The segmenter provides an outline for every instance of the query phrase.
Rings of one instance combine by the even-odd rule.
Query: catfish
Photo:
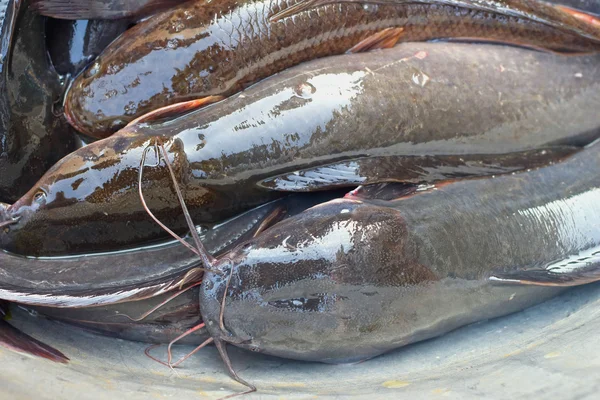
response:
[[[139,201],[139,175],[148,206],[164,224],[179,234],[187,230],[163,158],[156,149],[160,141],[167,149],[195,224],[206,226],[289,193],[333,189],[389,181],[420,183],[455,177],[508,173],[556,161],[591,142],[600,132],[600,56],[566,57],[511,47],[441,43],[414,43],[379,52],[345,55],[311,61],[276,75],[225,101],[172,120],[136,124],[109,138],[91,144],[70,154],[54,165],[26,195],[8,207],[0,207],[0,246],[11,253],[35,256],[85,253],[118,249],[164,238],[165,232],[152,221]]]
[[[227,355],[226,344],[283,358],[330,363],[351,363],[360,362],[406,345],[438,336],[468,324],[513,313],[542,302],[569,288],[600,280],[600,144],[595,144],[562,162],[530,171],[494,177],[450,180],[426,186],[398,187],[398,183],[362,187],[339,199],[315,206],[296,216],[280,222],[223,256],[215,258],[206,253],[200,292],[200,309],[204,323],[234,379],[249,387],[249,392],[257,389],[236,374]]]
[[[391,47],[398,42],[456,39],[501,42],[567,53],[597,52],[600,48],[600,18],[582,13],[579,19],[570,11],[537,0],[469,1],[465,0],[383,1],[326,1],[322,2],[275,0],[226,0],[222,1],[193,1],[156,15],[140,23],[119,37],[72,84],[65,100],[65,115],[76,130],[94,138],[102,138],[160,107],[173,106],[168,113],[176,115],[234,94],[263,79],[285,69],[319,57]],[[308,4],[308,11],[296,10]]]
[[[97,252],[78,255],[47,257],[23,257],[0,250],[0,298],[25,305],[59,309],[76,308],[83,310],[100,307],[107,307],[105,312],[98,311],[90,312],[96,319],[89,315],[89,321],[116,325],[127,320],[105,320],[116,308],[108,307],[112,304],[137,301],[143,304],[124,308],[129,309],[144,309],[143,300],[177,290],[182,277],[188,270],[198,266],[197,254],[189,250],[192,239],[189,234],[183,239],[189,247],[183,246],[179,240],[170,240],[129,249],[125,249],[109,252]],[[309,207],[339,196],[339,191],[310,194],[299,193],[291,195],[257,207],[220,223],[208,229],[196,228],[202,240],[212,253],[223,254],[239,243],[249,239],[279,220],[295,215]],[[53,316],[65,314],[65,319],[76,320],[86,312],[75,313],[54,311]]]

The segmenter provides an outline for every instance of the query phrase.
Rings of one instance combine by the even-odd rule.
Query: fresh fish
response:
[[[154,14],[182,3],[187,0],[31,0],[31,8],[42,15],[60,19],[75,20],[104,19],[112,19],[133,18],[140,19]]]
[[[398,41],[424,41],[434,39],[458,39],[495,41],[558,51],[583,52],[600,50],[600,29],[595,24],[596,19],[585,21],[565,11],[547,5],[543,10],[550,9],[541,17],[536,15],[534,6],[543,4],[534,0],[525,12],[510,6],[500,7],[504,2],[479,1],[487,6],[473,7],[472,1],[385,1],[381,4],[366,2],[339,2],[322,6],[310,12],[298,12],[293,17],[275,21],[269,18],[306,2],[290,3],[285,0],[227,0],[215,2],[194,1],[157,15],[135,26],[110,45],[86,71],[77,78],[68,93],[65,103],[66,116],[78,131],[97,138],[106,137],[133,120],[160,107],[202,98],[208,103],[240,91],[247,86],[284,69],[308,60],[349,51],[358,52],[380,47],[391,47]]]
[[[129,27],[130,23],[124,20],[116,21],[87,20],[67,21],[52,19],[47,20],[47,48],[56,71],[60,74],[75,76],[86,66],[98,56],[102,50]]]
[[[157,141],[165,142],[194,221],[199,224],[220,220],[293,191],[321,190],[387,181],[429,182],[450,177],[500,174],[547,163],[574,150],[555,145],[583,146],[600,134],[600,56],[565,57],[510,47],[440,43],[413,43],[385,51],[320,59],[292,68],[214,106],[162,123],[135,125],[110,138],[90,144],[62,159],[20,200],[0,211],[0,247],[18,254],[66,254],[113,249],[161,238],[165,233],[150,219],[139,200],[138,180],[142,155],[148,152],[142,186],[149,208],[170,228],[182,233],[186,227],[162,157],[151,150]]]
[[[198,264],[197,256],[177,241],[173,240],[126,250],[61,257],[23,257],[0,250],[0,298],[22,304],[66,308],[91,307],[141,299],[158,295],[178,288],[181,276]],[[204,244],[215,254],[220,254],[255,235],[280,219],[295,215],[309,207],[341,195],[335,191],[310,195],[304,194],[294,194],[255,208],[208,229],[197,228]]]
[[[536,170],[490,178],[456,180],[417,189],[396,199],[381,200],[370,196],[383,190],[361,192],[311,208],[295,217],[280,222],[226,255],[207,264],[200,291],[200,307],[202,318],[234,377],[240,382],[254,388],[235,374],[225,350],[226,342],[253,351],[291,359],[337,363],[359,362],[400,347],[440,335],[467,324],[512,313],[541,302],[570,287],[600,280],[600,144],[596,144],[563,162]]]
[[[2,29],[0,45],[0,201],[15,201],[20,197],[58,160],[76,148],[76,139],[73,131],[63,118],[59,116],[62,112],[57,106],[64,90],[56,73],[48,61],[45,39],[45,28],[44,19],[27,10],[27,2],[19,1],[3,1],[0,12],[3,18],[0,23]]]

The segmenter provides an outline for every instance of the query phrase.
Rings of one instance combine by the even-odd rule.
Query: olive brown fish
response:
[[[86,71],[77,78],[69,90],[65,103],[66,116],[78,131],[94,137],[106,137],[131,121],[160,107],[201,98],[212,101],[211,96],[229,96],[258,81],[284,69],[312,59],[371,47],[373,36],[376,47],[393,45],[397,41],[420,41],[449,38],[487,40],[566,52],[600,51],[600,29],[591,22],[583,22],[567,13],[550,6],[543,8],[552,10],[541,17],[535,13],[544,3],[530,0],[526,9],[521,11],[522,1],[501,2],[432,0],[428,1],[384,1],[380,4],[370,3],[335,2],[276,21],[270,19],[278,13],[305,3],[282,0],[225,0],[215,2],[193,1],[154,16],[131,29],[110,45]]]
[[[123,247],[160,238],[164,233],[149,217],[139,201],[138,180],[142,155],[148,152],[142,187],[149,207],[166,225],[179,232],[186,227],[163,160],[152,149],[158,140],[165,143],[195,223],[211,223],[290,192],[351,186],[386,181],[429,182],[455,176],[490,175],[527,168],[564,156],[565,149],[551,151],[555,145],[583,146],[599,135],[600,65],[598,56],[566,57],[509,47],[440,43],[404,44],[386,51],[332,57],[305,63],[274,76],[225,101],[166,122],[134,125],[107,139],[90,144],[62,159],[21,199],[0,212],[0,222],[6,225],[0,235],[1,248],[21,254],[62,254]]]
[[[512,313],[541,302],[570,287],[600,280],[600,145],[596,144],[562,162],[536,170],[497,177],[456,180],[438,184],[395,199],[387,197],[386,187],[360,189],[347,197],[316,206],[296,216],[281,222],[207,266],[213,270],[204,274],[200,292],[200,308],[204,322],[227,365],[231,367],[224,345],[228,343],[250,350],[286,358],[333,363],[358,362],[411,343],[434,337],[471,323]],[[241,383],[247,384],[231,369],[230,373]]]

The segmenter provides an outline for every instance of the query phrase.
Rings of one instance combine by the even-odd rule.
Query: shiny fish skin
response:
[[[198,266],[197,256],[175,240],[122,250],[111,252],[99,252],[70,256],[36,258],[19,256],[0,250],[0,299],[8,300],[22,304],[64,308],[77,308],[104,305],[147,298],[178,287],[180,279],[189,269]],[[207,249],[214,254],[220,254],[227,251],[239,243],[250,238],[265,227],[266,222],[271,224],[282,218],[292,216],[314,205],[339,196],[340,192],[327,192],[320,194],[294,194],[248,211],[203,231],[200,236]],[[70,318],[70,314],[65,312],[65,318]]]
[[[219,220],[283,195],[256,185],[272,176],[359,157],[396,156],[498,155],[538,149],[555,144],[585,145],[599,134],[600,116],[597,111],[600,100],[600,66],[597,56],[568,58],[510,47],[440,43],[401,44],[388,51],[334,57],[313,61],[283,72],[219,104],[162,124],[140,125],[78,150],[59,162],[22,198],[6,210],[4,218],[21,217],[17,223],[0,232],[0,247],[19,254],[64,254],[122,247],[164,237],[164,233],[149,217],[140,204],[137,188],[138,171],[143,150],[157,135],[165,141],[186,201],[196,224]],[[144,193],[150,209],[170,228],[182,231],[185,225],[164,164],[154,167],[156,158],[151,150],[144,171]],[[371,176],[372,180],[407,180],[413,169]],[[427,181],[428,175],[411,179]],[[354,180],[345,186],[357,186]]]
[[[528,19],[441,4],[394,3],[378,5],[342,3],[326,6],[277,22],[270,22],[269,17],[289,5],[285,0],[227,0],[216,2],[194,1],[155,16],[139,24],[116,40],[71,86],[65,102],[66,117],[78,131],[97,138],[106,137],[137,117],[166,105],[212,95],[230,95],[274,73],[308,60],[345,52],[364,39],[389,27],[404,27],[400,41],[420,41],[443,38],[479,39],[514,43],[553,50],[582,52],[600,50],[600,33],[592,40]]]
[[[516,312],[558,294],[565,277],[577,275],[579,270],[590,270],[597,281],[600,276],[600,145],[595,145],[560,163],[537,170],[492,178],[452,181],[391,201],[357,199],[351,196],[314,207],[295,217],[281,222],[228,255],[233,264],[233,273],[226,267],[221,275],[210,272],[204,275],[200,293],[200,307],[203,319],[213,337],[251,350],[286,358],[335,363],[361,361],[405,345],[440,335],[467,324]],[[547,275],[541,284],[556,283],[558,287],[521,285],[517,279],[536,269]],[[226,282],[230,278],[224,310],[224,333],[219,328],[219,316]],[[499,283],[497,276],[514,276],[513,283]]]

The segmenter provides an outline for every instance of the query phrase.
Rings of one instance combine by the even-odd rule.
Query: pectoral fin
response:
[[[600,16],[571,8],[567,6],[561,5],[555,5],[556,8],[577,19],[591,26],[595,27],[600,28]]]
[[[16,352],[44,358],[59,363],[68,363],[69,359],[59,351],[35,339],[10,325],[9,323],[3,320],[0,320],[0,346],[2,346]]]
[[[598,281],[600,281],[600,248],[594,248],[551,264],[544,268],[533,269],[504,273],[497,273],[491,276],[489,280],[500,283],[541,286],[565,287],[577,286]]]
[[[493,154],[422,156],[385,156],[365,157],[342,161],[326,165],[291,172],[268,178],[257,185],[272,190],[294,192],[307,192],[386,182],[427,183],[451,179],[497,175],[544,166],[574,153],[578,148],[567,146],[541,150],[503,154]]]
[[[126,127],[142,123],[155,122],[162,119],[174,118],[195,110],[216,102],[223,100],[225,96],[208,96],[202,98],[178,103],[156,109],[137,118],[128,123]]]
[[[358,43],[346,52],[349,53],[357,53],[380,49],[393,48],[401,37],[404,30],[404,28],[400,27],[398,28],[388,28],[370,36]]]

